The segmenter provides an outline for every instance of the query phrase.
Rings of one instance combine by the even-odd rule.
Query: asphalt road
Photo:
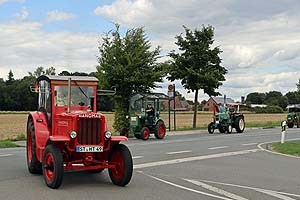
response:
[[[32,175],[27,171],[25,153],[25,148],[0,149],[0,199],[6,200],[11,199],[99,199],[120,199],[125,200],[160,199],[167,200],[182,199],[187,200],[202,199],[206,200],[221,199],[232,199],[241,200],[250,199],[257,200],[280,199],[287,200],[300,199],[300,159],[273,154],[262,150],[256,146],[261,143],[280,140],[280,129],[255,129],[247,130],[242,134],[216,134],[198,133],[167,136],[164,140],[158,140],[151,138],[147,141],[132,139],[126,143],[132,153],[134,160],[134,175],[129,185],[125,187],[119,187],[112,184],[106,170],[100,174],[90,174],[86,172],[75,172],[65,173],[62,186],[58,190],[49,189],[45,184],[42,176]],[[287,129],[287,139],[300,139],[300,129]]]

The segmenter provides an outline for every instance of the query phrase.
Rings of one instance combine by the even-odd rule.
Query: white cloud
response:
[[[71,19],[76,17],[76,15],[71,13],[61,12],[63,11],[53,10],[55,11],[51,11],[47,13],[47,21],[51,22],[52,21],[62,21]]]
[[[198,0],[177,1],[171,0],[166,0],[162,1],[156,0],[116,0],[111,5],[99,6],[94,11],[95,14],[106,18],[128,28],[144,26],[151,39],[153,45],[160,45],[167,52],[173,49],[177,49],[174,37],[184,31],[181,25],[185,25],[190,28],[201,28],[202,24],[211,24],[215,29],[215,44],[220,46],[222,53],[223,64],[230,72],[226,75],[227,81],[220,87],[219,91],[238,99],[241,95],[245,95],[250,92],[259,91],[279,90],[284,93],[290,90],[294,90],[296,82],[300,76],[300,34],[300,15],[298,11],[300,8],[300,2],[295,0],[281,1],[276,0],[268,1],[252,0],[254,1],[238,1],[224,0],[220,1]],[[185,94],[191,99],[194,97],[190,94]],[[207,98],[207,96],[200,94],[201,98]]]
[[[0,0],[0,4],[11,2],[16,2],[21,3],[25,2],[25,0]]]
[[[21,12],[16,14],[16,17],[17,19],[22,21],[27,19],[29,17],[29,13],[27,8],[26,7],[22,7],[22,8]]]
[[[97,49],[99,42],[100,36],[94,33],[58,32],[53,32],[49,33],[42,30],[42,24],[34,22],[17,22],[19,23],[0,24],[0,73],[0,77],[6,79],[11,68],[16,78],[21,78],[27,74],[27,72],[32,72],[39,66],[47,67],[54,66],[57,72],[61,72],[62,70],[91,72],[96,70],[98,49]]]

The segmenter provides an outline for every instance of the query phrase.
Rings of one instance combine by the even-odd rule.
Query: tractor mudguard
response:
[[[42,158],[47,141],[49,140],[50,132],[47,122],[47,120],[44,114],[44,113],[37,111],[35,112],[31,112],[29,113],[29,117],[32,117],[35,129],[36,150],[36,154],[37,158],[41,163],[42,159]]]
[[[109,140],[114,141],[128,141],[128,138],[125,136],[111,136],[111,139]]]

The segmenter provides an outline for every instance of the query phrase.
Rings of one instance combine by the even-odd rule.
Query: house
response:
[[[187,111],[192,110],[193,106],[187,103],[188,102],[184,100],[180,100],[178,96],[176,96],[175,99],[175,107],[176,111]],[[174,100],[171,100],[170,103],[170,109],[173,110],[174,110]],[[163,102],[164,106],[164,108],[168,109],[168,104],[169,104],[168,100],[167,100]]]
[[[215,110],[218,106],[218,104],[223,103],[224,103],[224,97],[210,97],[208,101],[204,105],[202,109],[204,111],[208,111],[212,112],[215,111]],[[228,105],[232,104],[236,104],[233,99],[229,98],[226,98],[226,104]]]

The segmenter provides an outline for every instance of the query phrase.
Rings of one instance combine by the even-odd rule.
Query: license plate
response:
[[[77,146],[76,148],[76,152],[103,152],[103,146]]]
[[[136,117],[131,117],[131,121],[135,122],[136,121]]]

